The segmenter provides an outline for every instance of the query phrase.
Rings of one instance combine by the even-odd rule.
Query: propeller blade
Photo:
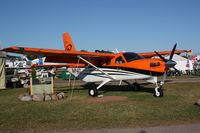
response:
[[[173,48],[171,52],[169,60],[172,60],[174,53],[176,49],[177,43],[176,43]]]
[[[164,62],[167,62],[167,60],[158,53],[159,52],[154,51],[158,57],[159,56]]]

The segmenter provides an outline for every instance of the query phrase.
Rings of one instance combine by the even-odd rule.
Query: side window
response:
[[[120,55],[118,58],[117,57],[115,62],[116,64],[120,64],[124,63],[124,61],[122,57]]]

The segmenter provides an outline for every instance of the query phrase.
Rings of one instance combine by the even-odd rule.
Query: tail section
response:
[[[70,33],[66,32],[63,34],[63,37],[64,47],[66,51],[76,51],[76,49],[69,34]]]

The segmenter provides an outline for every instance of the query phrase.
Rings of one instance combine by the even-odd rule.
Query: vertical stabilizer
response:
[[[66,32],[64,34],[63,32],[63,37],[64,47],[66,51],[76,51],[76,49],[69,34],[70,33]]]

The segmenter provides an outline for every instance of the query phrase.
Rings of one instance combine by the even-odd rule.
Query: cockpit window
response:
[[[122,57],[120,55],[116,60],[116,64],[120,64],[124,63],[124,61]]]
[[[124,53],[123,55],[127,62],[131,62],[131,61],[140,59],[144,59],[144,57],[137,55],[139,54],[133,53]]]

